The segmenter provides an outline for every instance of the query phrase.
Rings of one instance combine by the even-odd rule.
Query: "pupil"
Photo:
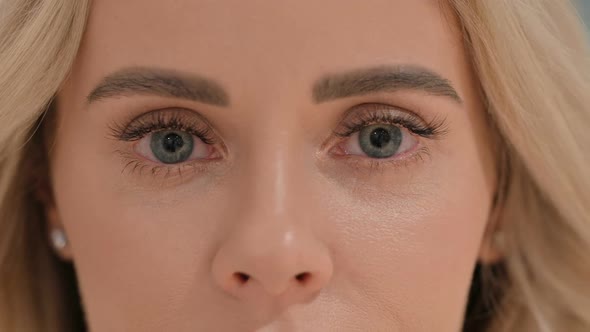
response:
[[[376,128],[370,135],[370,141],[372,145],[378,148],[381,148],[386,145],[391,141],[391,136],[388,130],[387,130],[383,128]]]
[[[172,133],[170,133],[164,137],[163,146],[165,150],[169,152],[174,153],[178,150],[184,146],[184,140],[179,135]]]

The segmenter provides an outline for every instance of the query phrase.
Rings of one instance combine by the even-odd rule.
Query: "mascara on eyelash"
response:
[[[184,131],[199,138],[206,144],[210,145],[215,143],[215,140],[208,125],[204,124],[197,120],[187,120],[187,116],[183,116],[177,113],[167,114],[175,111],[155,111],[140,116],[127,124],[120,124],[116,123],[109,126],[112,136],[119,140],[126,141],[136,141],[141,139],[151,133],[159,131],[170,130]]]
[[[334,131],[335,135],[342,137],[347,137],[367,126],[377,124],[397,125],[407,129],[414,134],[427,138],[434,139],[438,139],[447,133],[446,120],[438,118],[426,123],[424,121],[416,119],[416,116],[405,113],[402,111],[392,112],[390,108],[383,106],[370,105],[369,111],[358,111],[359,114],[352,115],[352,120],[343,122],[344,131]]]

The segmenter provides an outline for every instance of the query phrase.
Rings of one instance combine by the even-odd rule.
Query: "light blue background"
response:
[[[582,8],[581,10],[587,26],[590,28],[590,0],[578,0],[581,2]]]

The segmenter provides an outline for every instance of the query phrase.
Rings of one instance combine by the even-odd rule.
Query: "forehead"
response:
[[[230,94],[249,94],[251,89],[293,90],[299,84],[309,90],[309,84],[322,73],[377,65],[414,64],[429,68],[452,81],[460,81],[461,73],[457,71],[464,63],[459,34],[437,0],[365,0],[359,1],[323,0],[278,0],[274,1],[258,0],[247,1],[239,0],[95,0],[92,7],[87,31],[73,75],[77,88],[87,91],[103,77],[117,70],[133,66],[159,67],[197,73],[215,79],[227,87]],[[461,84],[454,82],[461,91]]]

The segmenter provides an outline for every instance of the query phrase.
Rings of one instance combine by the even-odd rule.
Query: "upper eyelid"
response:
[[[403,120],[415,121],[417,122],[416,126],[422,126],[426,127],[430,124],[414,112],[400,107],[378,103],[365,103],[363,104],[359,104],[347,110],[333,132],[338,136],[347,136],[341,132],[342,127],[349,129],[349,127],[362,124],[363,126],[368,125],[385,122],[389,124],[397,125],[403,127]],[[380,121],[368,121],[365,117],[369,116],[374,117],[378,117],[382,115],[385,118]],[[394,119],[397,116],[395,123],[390,123],[390,118]]]
[[[415,112],[403,107],[396,106],[382,103],[362,103],[354,106],[347,110],[343,115],[341,123],[348,119],[357,119],[368,113],[382,112],[393,113],[395,112],[404,114],[422,122],[425,124],[427,123],[422,117]]]
[[[164,108],[152,110],[148,112],[137,115],[129,119],[124,120],[120,122],[115,122],[109,125],[111,136],[121,140],[129,140],[124,137],[124,135],[134,128],[139,129],[142,121],[148,122],[152,122],[151,126],[158,121],[171,121],[165,117],[171,117],[175,116],[179,118],[179,121],[183,121],[182,125],[186,127],[196,127],[197,123],[201,127],[205,127],[214,132],[213,127],[209,121],[202,115],[196,111],[184,108],[173,108]]]
[[[144,118],[152,116],[158,116],[163,115],[167,113],[174,113],[175,115],[179,115],[183,118],[194,117],[198,119],[199,121],[211,126],[208,120],[202,115],[198,112],[187,108],[181,108],[172,107],[166,108],[156,109],[136,116],[128,122],[129,126],[138,121]],[[194,120],[190,122],[195,122]]]

